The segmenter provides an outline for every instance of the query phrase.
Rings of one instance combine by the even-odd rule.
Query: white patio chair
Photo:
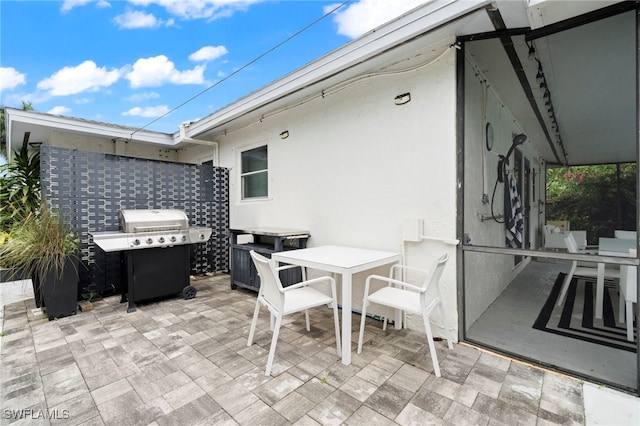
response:
[[[430,316],[434,309],[438,307],[442,318],[449,349],[453,349],[452,340],[442,303],[439,286],[439,281],[448,258],[447,253],[434,261],[429,271],[400,265],[394,265],[391,270],[389,278],[376,275],[371,275],[366,279],[358,344],[358,354],[362,351],[366,313],[369,303],[375,303],[389,308],[398,309],[402,311],[422,315],[435,375],[440,378],[440,371],[432,333],[430,325]],[[423,275],[422,285],[414,285],[393,278],[395,270],[403,270]],[[385,281],[388,285],[369,295],[371,280]],[[431,287],[435,287],[436,296],[431,299],[427,299],[427,290]],[[388,313],[384,316],[383,329],[386,330]]]
[[[636,240],[637,238],[637,232],[635,231],[621,230],[614,230],[614,238],[628,239],[632,239]]]
[[[557,306],[561,306],[564,302],[569,285],[574,276],[590,277],[597,278],[597,264],[584,265],[578,265],[579,261],[573,261],[569,272],[563,282],[557,302]],[[572,234],[568,234],[565,238],[565,242],[568,252],[576,254],[581,253],[597,253],[597,251],[579,250],[576,242]],[[621,277],[619,269],[610,269],[605,267],[604,276],[605,279],[613,279]]]
[[[634,303],[637,303],[637,266],[622,265],[620,272],[620,285],[619,308],[619,318],[620,320],[624,319],[626,323],[627,341],[634,342],[633,333],[634,309]],[[629,249],[629,257],[637,257],[637,249]]]
[[[341,357],[341,344],[337,305],[335,280],[330,277],[322,277],[304,281],[287,287],[283,287],[279,277],[279,271],[297,266],[290,265],[276,268],[276,262],[261,255],[252,250],[250,254],[253,260],[260,278],[260,289],[258,294],[253,318],[248,338],[247,347],[252,345],[261,303],[270,311],[271,319],[275,318],[275,325],[273,325],[273,335],[266,368],[265,375],[270,376],[277,342],[283,316],[301,311],[305,311],[306,330],[310,332],[310,325],[308,309],[324,305],[332,306],[334,314],[337,354]],[[317,283],[330,282],[331,290],[331,297],[309,286]]]

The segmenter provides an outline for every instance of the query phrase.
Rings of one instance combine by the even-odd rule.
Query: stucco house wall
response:
[[[176,148],[164,147],[156,145],[145,145],[138,143],[128,143],[123,140],[113,140],[97,137],[91,137],[85,134],[76,134],[64,132],[53,132],[49,144],[55,146],[94,152],[98,152],[126,156],[156,160],[186,163],[193,164],[201,164],[210,161],[215,161],[215,150],[213,146],[209,145],[191,145],[187,148]]]
[[[118,155],[157,160],[172,161],[180,161],[178,150],[161,147],[157,145],[145,145],[137,143],[128,143],[123,140],[112,140],[99,137],[92,137],[85,134],[64,132],[57,131],[51,133],[51,138],[48,145],[93,152],[97,152]]]
[[[219,137],[221,166],[231,168],[230,197],[230,218],[232,227],[282,227],[310,230],[309,246],[336,244],[399,252],[403,251],[402,222],[407,219],[424,219],[425,234],[454,239],[456,235],[456,89],[454,49],[430,66],[398,76],[378,76],[358,81],[339,90]],[[442,278],[443,297],[452,328],[456,328],[456,274],[455,249],[442,243],[426,241],[422,243],[406,243],[405,248],[408,265],[428,268],[434,258],[446,251],[452,255]],[[269,195],[267,200],[242,201],[240,191],[240,155],[243,150],[268,145]],[[354,307],[360,308],[365,274],[354,278]],[[412,100],[404,105],[395,105],[393,98],[409,91]],[[410,327],[421,327],[421,320],[408,322]],[[285,130],[289,132],[289,138],[281,139],[279,135]],[[442,323],[436,315],[433,322],[436,327]]]

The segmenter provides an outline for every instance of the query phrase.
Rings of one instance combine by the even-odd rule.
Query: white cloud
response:
[[[71,110],[70,108],[63,106],[55,106],[46,113],[57,115],[63,115],[68,114]]]
[[[338,33],[351,38],[355,38],[422,4],[428,3],[434,0],[400,0],[396,1],[382,0],[361,0],[338,10],[333,18],[338,27]],[[324,7],[325,13],[335,8],[338,4],[330,5]]]
[[[105,0],[64,0],[61,10],[64,13],[68,12],[76,7],[84,6],[91,3],[95,3],[99,7],[110,7],[110,3]]]
[[[123,112],[122,115],[127,116],[155,117],[161,116],[169,112],[168,105],[160,105],[153,107],[146,107],[142,108],[140,107],[136,107],[132,108],[127,111]]]
[[[140,11],[135,11],[129,10],[124,13],[117,16],[113,19],[119,28],[126,29],[155,28],[172,26],[175,20],[171,19],[166,21],[156,18],[153,14]]]
[[[116,69],[108,70],[104,67],[98,68],[94,61],[88,60],[75,67],[65,67],[37,84],[38,89],[48,91],[49,95],[54,96],[64,96],[76,94],[88,91],[97,91],[104,87],[107,87],[115,83],[120,77],[121,72]]]
[[[174,63],[168,59],[164,54],[159,56],[139,59],[135,62],[131,71],[127,73],[125,77],[129,80],[131,87],[135,88],[142,87],[154,87],[162,85],[166,83],[181,84],[201,84],[205,82],[204,73],[207,65],[201,65],[195,66],[192,70],[178,71],[175,67]]]
[[[129,29],[146,28],[155,28],[161,25],[159,21],[153,14],[148,14],[141,11],[133,11],[129,10],[124,13],[113,18],[114,22],[118,25],[119,28]]]
[[[26,74],[18,72],[15,68],[11,67],[0,67],[0,91],[14,88],[18,86],[26,83]]]
[[[146,101],[146,100],[159,98],[161,96],[156,92],[147,92],[145,93],[135,94],[128,97],[124,98],[125,101],[132,102],[137,102]]]
[[[165,8],[167,12],[182,19],[201,19],[214,20],[219,18],[231,16],[236,11],[245,11],[250,5],[265,0],[197,0],[187,1],[165,0],[128,0],[133,4],[140,6],[147,6],[151,4],[155,4]]]
[[[191,54],[188,58],[192,61],[201,62],[212,61],[228,53],[228,51],[225,46],[222,45],[218,46],[206,46],[201,48],[197,51]]]

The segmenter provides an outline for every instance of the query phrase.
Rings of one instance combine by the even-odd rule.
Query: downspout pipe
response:
[[[180,128],[180,137],[179,142],[184,142],[194,144],[205,145],[212,146],[214,150],[214,155],[213,164],[220,167],[219,156],[219,146],[218,142],[206,140],[196,139],[187,137],[187,128],[192,123],[188,121],[181,123]]]

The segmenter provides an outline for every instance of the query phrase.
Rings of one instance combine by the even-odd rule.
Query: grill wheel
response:
[[[187,286],[185,287],[184,287],[181,293],[182,297],[186,300],[190,299],[195,298],[197,291],[193,286]]]

